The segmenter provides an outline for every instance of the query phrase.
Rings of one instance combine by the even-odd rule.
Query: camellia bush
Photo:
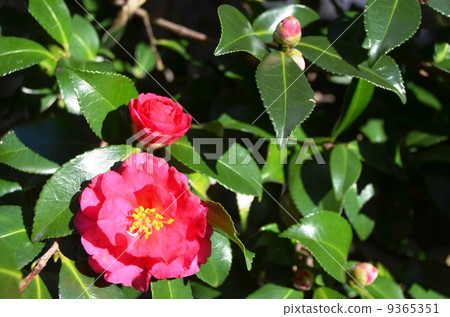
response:
[[[0,298],[240,298],[339,299],[344,298],[433,299],[450,297],[450,165],[450,101],[450,0],[283,1],[191,1],[4,0],[0,2]]]

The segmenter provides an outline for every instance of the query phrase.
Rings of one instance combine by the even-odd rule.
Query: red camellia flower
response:
[[[186,134],[191,124],[191,116],[183,112],[182,106],[168,98],[149,93],[147,94],[140,94],[137,99],[132,99],[129,104],[129,108],[132,124],[133,133],[144,146],[158,148],[165,145],[169,145]]]
[[[89,255],[89,263],[96,272],[103,273],[106,281],[131,286],[140,291],[146,291],[149,286],[149,281],[152,276],[158,279],[186,277],[199,271],[199,266],[205,263],[211,252],[211,240],[212,228],[207,224],[206,215],[208,209],[201,204],[201,200],[190,192],[186,176],[167,164],[164,160],[145,153],[134,154],[124,161],[119,169],[96,176],[82,193],[80,199],[80,210],[75,217],[74,224],[81,236],[81,242]]]

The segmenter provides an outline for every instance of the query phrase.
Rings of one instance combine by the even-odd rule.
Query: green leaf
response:
[[[290,193],[295,205],[302,215],[304,216],[323,210],[339,211],[340,207],[340,203],[337,200],[332,187],[329,169],[327,165],[323,164],[318,164],[314,161],[297,162],[297,160],[301,155],[301,151],[296,151],[289,162],[288,169],[288,185]]]
[[[338,292],[330,288],[326,287],[320,287],[316,289],[315,288],[313,295],[313,299],[346,299],[346,296],[345,296]]]
[[[365,286],[365,291],[358,287],[354,287],[358,292],[362,298],[369,299],[373,298],[378,299],[404,299],[404,296],[401,287],[394,281],[386,277],[378,276],[372,284]]]
[[[417,299],[448,299],[448,298],[430,289],[431,290],[426,290],[418,284],[414,283],[407,292],[414,298]]]
[[[61,260],[61,269],[59,275],[59,298],[62,299],[127,299],[125,295],[117,285],[111,285],[107,287],[98,287],[94,285],[95,278],[88,277],[80,273],[76,267],[75,262],[65,256],[59,251],[59,257]]]
[[[156,67],[156,59],[152,50],[148,44],[143,42],[139,42],[136,46],[135,51],[136,64],[132,67],[132,74],[137,78],[143,78]]]
[[[344,145],[340,144],[333,148],[331,152],[330,161],[330,169],[332,182],[335,194],[338,200],[341,200],[347,191],[358,179],[361,173],[362,166],[357,156],[351,151],[347,149]]]
[[[30,262],[37,256],[44,246],[44,243],[37,243],[33,244],[30,240],[22,218],[22,209],[18,206],[0,206],[0,222],[2,225],[0,229],[0,240],[6,242],[14,254],[18,269],[22,268]]]
[[[68,73],[77,96],[83,114],[86,118],[93,131],[102,139],[102,130],[103,124],[109,112],[116,110],[121,106],[129,103],[132,98],[137,98],[138,93],[132,81],[128,77],[113,73],[85,71],[68,68]]]
[[[262,195],[261,176],[258,166],[249,152],[237,143],[233,143],[220,159],[215,162],[215,166],[217,173],[212,170],[205,162],[191,144],[188,138],[185,136],[171,144],[171,153],[178,161],[195,171],[208,176],[214,179],[227,188],[235,192],[243,194],[261,197]],[[249,163],[242,164],[246,159]]]
[[[192,58],[191,57],[187,52],[185,45],[183,45],[181,41],[179,41],[171,39],[157,39],[155,42],[156,45],[166,47],[181,55],[185,60],[189,60]]]
[[[211,299],[216,298],[221,295],[222,292],[214,288],[208,286],[200,282],[190,281],[190,284],[194,298],[203,299]]]
[[[69,48],[69,41],[72,30],[72,20],[68,9],[64,1],[65,0],[29,0],[29,11],[31,14],[47,32],[50,36],[63,46],[67,52]]]
[[[266,284],[248,296],[247,299],[303,299],[304,295],[302,291],[300,291],[285,287],[268,283],[270,284]]]
[[[56,74],[56,77],[60,92],[63,98],[68,112],[76,115],[81,114],[81,109],[73,86],[68,73],[66,70],[64,70]]]
[[[344,109],[343,114],[336,123],[333,129],[332,136],[334,140],[352,124],[361,114],[366,108],[370,102],[372,98],[375,88],[375,86],[368,82],[360,79],[354,79],[347,92],[345,97],[344,104]]]
[[[447,140],[449,136],[443,135],[436,135],[420,131],[415,130],[411,130],[406,137],[405,141],[405,145],[408,147],[416,146],[419,147],[428,147],[439,143]]]
[[[280,148],[285,146],[287,139],[298,125],[307,118],[315,107],[314,93],[302,71],[294,61],[283,52],[272,52],[265,57],[259,65],[256,72],[256,80],[265,107],[274,126]]]
[[[5,135],[0,141],[0,162],[24,172],[43,174],[50,174],[56,171],[60,165],[76,155],[86,150],[87,146],[84,134],[79,132],[76,133],[77,129],[71,121],[64,119],[50,117],[44,120],[16,127]]]
[[[210,225],[213,226],[216,231],[222,234],[230,239],[236,243],[241,249],[244,255],[246,263],[247,269],[251,271],[252,263],[255,254],[246,249],[244,245],[241,241],[237,236],[235,227],[233,222],[230,216],[226,211],[221,204],[215,202],[209,201],[204,201],[203,204],[210,209],[207,214],[207,220]]]
[[[430,0],[427,4],[435,10],[447,17],[450,18],[450,3],[446,0]]]
[[[285,182],[284,169],[284,163],[287,157],[288,153],[286,148],[279,150],[276,144],[270,143],[268,147],[266,163],[263,168],[261,172],[262,182],[274,182],[282,184],[286,183]]]
[[[320,67],[332,73],[342,75],[347,75],[363,79],[377,86],[395,92],[405,104],[406,100],[406,94],[401,74],[398,66],[393,59],[388,56],[383,56],[374,66],[370,67],[365,59],[367,55],[366,50],[356,46],[347,45],[338,41],[332,46],[327,37],[317,36],[311,36],[303,38],[297,46],[301,51],[305,57],[316,64]]]
[[[360,128],[361,132],[369,139],[371,143],[383,143],[387,140],[387,136],[384,130],[384,120],[382,119],[369,119],[365,125]]]
[[[0,197],[13,192],[21,190],[22,188],[19,183],[15,182],[8,181],[6,180],[0,179]]]
[[[367,0],[366,4],[364,17],[365,27],[367,33],[369,44],[369,61],[371,66],[383,55],[400,45],[411,37],[416,32],[420,25],[421,21],[421,9],[418,0]]]
[[[89,21],[78,15],[74,15],[73,20],[73,31],[71,34],[69,45],[70,45],[70,53],[74,58],[82,60],[93,60],[96,56],[99,49],[100,41],[97,33],[95,29]]]
[[[217,56],[238,51],[244,51],[249,53],[258,59],[261,60],[268,52],[264,45],[255,32],[246,17],[239,11],[235,8],[229,5],[221,5],[218,10],[218,12],[222,30],[221,39],[214,53]]]
[[[370,235],[375,227],[375,223],[372,219],[365,215],[359,213],[365,202],[364,200],[370,199],[374,194],[372,185],[369,185],[363,190],[362,195],[364,197],[359,197],[357,193],[356,184],[348,190],[344,196],[343,200],[343,204],[346,215],[349,221],[352,225],[360,240],[363,241],[367,239]]]
[[[183,279],[179,278],[180,279],[175,279],[169,280],[167,279],[159,280],[155,282],[151,282],[151,290],[153,299],[193,299],[192,291],[188,281],[185,286]]]
[[[69,226],[71,220],[73,216],[71,209],[73,203],[76,207],[77,202],[72,201],[73,197],[80,189],[81,184],[86,181],[91,179],[97,175],[108,171],[116,162],[122,161],[137,150],[123,145],[121,146],[113,146],[96,149],[78,156],[62,166],[48,181],[41,192],[35,208],[35,214],[32,237],[32,241],[39,241],[48,238],[65,236],[71,234],[72,230]]]
[[[303,218],[300,223],[291,227],[281,234],[281,237],[297,240],[309,250],[323,268],[327,272],[333,277],[341,283],[345,283],[346,277],[347,258],[352,238],[352,233],[351,228],[347,221],[335,212],[322,211]]]
[[[0,248],[1,252],[0,261],[0,299],[12,299],[20,297],[19,288],[19,284],[22,278],[21,271],[17,270],[17,266],[14,254],[5,242],[0,240]]]
[[[250,133],[256,136],[268,139],[270,140],[271,139],[275,137],[264,130],[255,125],[239,121],[234,119],[228,115],[224,114],[219,117],[218,121],[222,124],[223,128],[228,129],[240,131]]]
[[[269,43],[273,41],[273,33],[275,30],[277,25],[285,18],[289,16],[294,16],[300,21],[302,29],[306,27],[310,24],[320,19],[319,15],[313,10],[303,5],[294,4],[292,5],[280,6],[264,12],[257,17],[253,22],[253,28],[262,41],[266,43]]]
[[[38,274],[28,285],[22,293],[21,296],[22,299],[50,299],[52,298],[50,293],[49,292],[47,287]]]
[[[211,255],[208,259],[207,262],[200,267],[200,271],[196,274],[201,280],[213,287],[217,287],[222,285],[229,273],[231,267],[232,257],[232,252],[229,240],[228,238],[216,232],[215,231],[211,237],[212,248]]]
[[[407,84],[407,88],[411,91],[419,102],[431,108],[439,111],[442,110],[442,105],[440,101],[435,95],[424,88],[420,86],[416,85],[412,82],[408,82]],[[449,48],[450,50],[450,45],[447,44]],[[450,53],[449,55],[449,60],[450,58]]]
[[[53,59],[53,55],[49,51],[39,44],[33,41],[27,39],[14,37],[2,37],[0,39],[0,77],[22,69],[27,68],[40,62],[47,59]]]

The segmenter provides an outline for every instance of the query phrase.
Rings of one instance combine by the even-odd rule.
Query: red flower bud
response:
[[[370,263],[367,263],[363,262],[365,263],[360,263],[355,265],[351,268],[350,273],[352,276],[360,285],[365,286],[369,285],[374,282],[378,275],[378,269]]]
[[[278,25],[273,35],[274,42],[278,43],[282,47],[293,47],[297,45],[301,38],[301,27],[299,21],[293,16],[289,16],[281,21]]]
[[[305,70],[305,61],[301,52],[296,49],[292,49],[286,52],[288,56],[290,56],[297,64],[299,68],[303,71]]]
[[[312,286],[314,283],[314,277],[312,273],[310,271],[301,269],[296,271],[293,278],[293,284],[295,288],[305,291],[310,290]]]
[[[417,1],[421,4],[424,4],[428,2],[430,0],[419,0]]]

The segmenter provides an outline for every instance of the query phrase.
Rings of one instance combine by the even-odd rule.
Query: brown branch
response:
[[[201,41],[205,41],[217,44],[217,41],[214,40],[209,38],[206,34],[193,30],[182,25],[172,22],[160,17],[152,17],[152,22],[156,25],[167,30],[177,34],[180,36],[185,37],[191,38],[195,40]]]
[[[38,259],[36,265],[20,284],[20,292],[23,292],[25,289],[32,281],[42,270],[46,265],[48,261],[59,249],[59,245],[57,241],[55,241],[51,247]]]
[[[135,13],[138,16],[143,20],[151,48],[155,56],[157,70],[161,71],[164,70],[164,65],[161,58],[156,46],[156,39],[154,35],[152,27],[151,28],[150,18],[146,10],[141,8],[138,8]]]

